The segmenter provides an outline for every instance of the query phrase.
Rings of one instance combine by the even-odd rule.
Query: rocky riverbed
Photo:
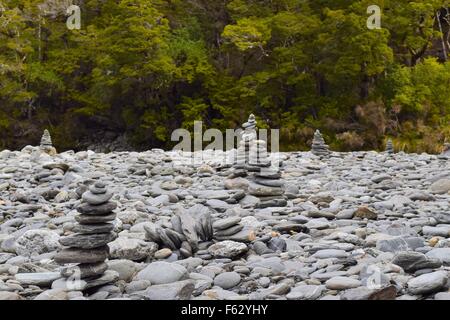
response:
[[[233,168],[220,165],[217,155],[205,152],[203,163],[194,165],[188,161],[188,155],[165,151],[98,153],[88,152],[68,152],[52,155],[39,152],[36,147],[27,147],[20,151],[0,151],[0,299],[102,300],[107,299],[283,299],[294,300],[425,299],[450,300],[450,160],[445,156],[371,152],[331,153],[323,158],[308,152],[281,153],[281,176],[286,205],[279,207],[261,206],[257,195],[262,189],[253,190],[245,176],[233,176]],[[107,245],[109,252],[104,268],[90,272],[102,274],[100,278],[77,279],[77,286],[69,286],[63,272],[68,268],[54,261],[66,243],[73,247],[75,233],[88,228],[78,224],[84,192],[106,187],[113,195],[110,200],[118,205],[107,217],[114,226],[101,225],[104,230],[114,234]],[[270,198],[270,187],[263,190],[265,199]],[[72,253],[71,259],[81,258]],[[277,180],[269,180],[275,186]]]

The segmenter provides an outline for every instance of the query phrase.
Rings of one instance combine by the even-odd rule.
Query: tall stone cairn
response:
[[[56,149],[53,146],[51,137],[49,131],[46,129],[45,129],[41,138],[40,145],[40,150],[50,155],[56,155],[57,153]]]
[[[248,190],[250,194],[259,198],[261,202],[256,205],[258,208],[271,207],[277,207],[286,206],[287,202],[284,196],[284,183],[280,180],[281,176],[280,168],[272,165],[269,154],[267,150],[267,142],[263,140],[257,140],[256,123],[255,116],[251,114],[247,122],[242,125],[244,130],[238,151],[238,164],[242,166],[247,171],[252,173]]]
[[[393,144],[392,139],[388,139],[387,144],[386,142],[386,147],[385,149],[386,153],[391,154],[395,153],[394,152],[394,148]]]
[[[88,283],[102,277],[108,268],[105,262],[109,255],[109,248],[107,244],[116,239],[117,235],[113,232],[114,226],[112,222],[116,217],[116,213],[112,212],[118,205],[114,202],[110,201],[113,195],[102,182],[97,182],[90,186],[89,190],[82,194],[82,203],[76,208],[80,215],[74,216],[77,223],[73,229],[74,234],[67,236],[61,237],[59,241],[65,248],[58,252],[54,258],[56,262],[62,265],[69,264],[73,264],[70,266],[65,266],[61,271],[62,277],[77,277]]]
[[[322,135],[319,130],[316,130],[313,138],[311,150],[312,153],[317,156],[326,156],[330,154],[329,147],[330,146],[326,145]]]

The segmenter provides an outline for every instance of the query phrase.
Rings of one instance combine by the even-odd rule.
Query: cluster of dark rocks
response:
[[[199,249],[199,242],[207,242],[211,240],[213,236],[212,220],[210,212],[205,206],[197,205],[173,215],[169,224],[164,228],[153,224],[144,226],[147,239],[158,244],[160,248],[168,248],[174,251],[179,251],[180,256],[187,258],[193,256]]]

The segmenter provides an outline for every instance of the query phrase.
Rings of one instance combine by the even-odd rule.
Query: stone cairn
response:
[[[279,167],[272,166],[267,149],[267,143],[263,140],[257,140],[256,123],[255,116],[251,114],[247,122],[242,125],[244,130],[237,154],[235,169],[239,169],[244,170],[246,175],[250,172],[253,173],[248,190],[250,194],[259,198],[260,202],[257,206],[258,208],[271,207],[277,207],[286,206],[287,202],[284,196],[284,192],[283,188],[284,184],[280,179],[281,175]]]
[[[281,179],[281,172],[279,166],[274,166],[269,158],[266,147],[266,142],[262,140],[256,140],[256,154],[250,156],[250,166],[258,168],[258,170],[254,173],[250,184],[248,190],[250,194],[260,199],[260,202],[256,206],[257,208],[276,207],[283,207],[287,205],[287,201],[284,195],[284,183]]]
[[[320,157],[329,155],[330,153],[328,144],[327,146],[319,130],[316,130],[314,134],[313,140],[312,143],[311,152],[315,155]]]
[[[388,139],[387,144],[386,142],[386,147],[385,149],[386,153],[391,154],[395,153],[394,152],[394,148],[393,144],[392,139]]]
[[[98,283],[98,279],[104,275],[108,267],[105,261],[109,255],[109,248],[107,244],[116,239],[117,235],[113,232],[114,226],[112,222],[116,217],[116,213],[113,212],[118,205],[114,202],[110,201],[113,195],[102,182],[95,182],[82,196],[83,202],[76,208],[80,214],[75,217],[77,223],[73,229],[74,234],[67,236],[61,237],[59,241],[65,247],[55,255],[55,261],[61,265],[70,264],[77,264],[61,268],[61,275],[66,278],[75,277],[85,281],[89,288],[89,283]]]
[[[252,169],[249,167],[250,159],[250,155],[255,146],[255,141],[257,137],[256,128],[257,123],[254,115],[251,114],[246,122],[242,125],[243,131],[237,152],[235,166],[234,164],[235,171],[244,170],[245,172],[249,169]]]
[[[56,155],[57,153],[56,149],[54,148],[52,144],[52,140],[49,132],[46,128],[41,138],[40,146],[40,150],[50,155]]]

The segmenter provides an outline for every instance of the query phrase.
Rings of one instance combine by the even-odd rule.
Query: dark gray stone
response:
[[[428,258],[425,254],[417,252],[413,252],[400,252],[396,255],[392,261],[392,263],[397,265],[403,268],[406,272],[410,272],[412,273],[418,270],[423,269],[434,268],[438,268],[443,264],[437,259]]]
[[[103,262],[99,262],[101,263],[85,264],[81,264],[74,266],[65,267],[61,269],[61,275],[65,277],[75,276],[79,275],[78,276],[83,279],[102,275],[108,268],[107,264]]]
[[[79,224],[75,225],[72,231],[77,233],[86,234],[97,234],[108,233],[114,230],[114,225],[110,223],[101,223],[99,224]]]
[[[117,203],[111,201],[100,205],[91,205],[87,203],[84,203],[77,207],[77,211],[83,214],[90,215],[107,215],[117,208]]]
[[[83,192],[82,199],[89,204],[94,205],[99,205],[103,204],[107,202],[111,199],[113,195],[111,192],[107,191],[106,193],[102,194],[95,194],[90,191],[88,191],[84,193]]]
[[[75,234],[68,236],[59,238],[59,241],[62,245],[75,248],[88,249],[96,248],[104,246],[108,243],[116,239],[117,235],[113,233],[104,233],[100,234]]]
[[[75,218],[76,221],[81,224],[91,224],[104,223],[112,221],[116,219],[116,213],[111,213],[107,215],[98,216],[81,214],[76,215]]]

